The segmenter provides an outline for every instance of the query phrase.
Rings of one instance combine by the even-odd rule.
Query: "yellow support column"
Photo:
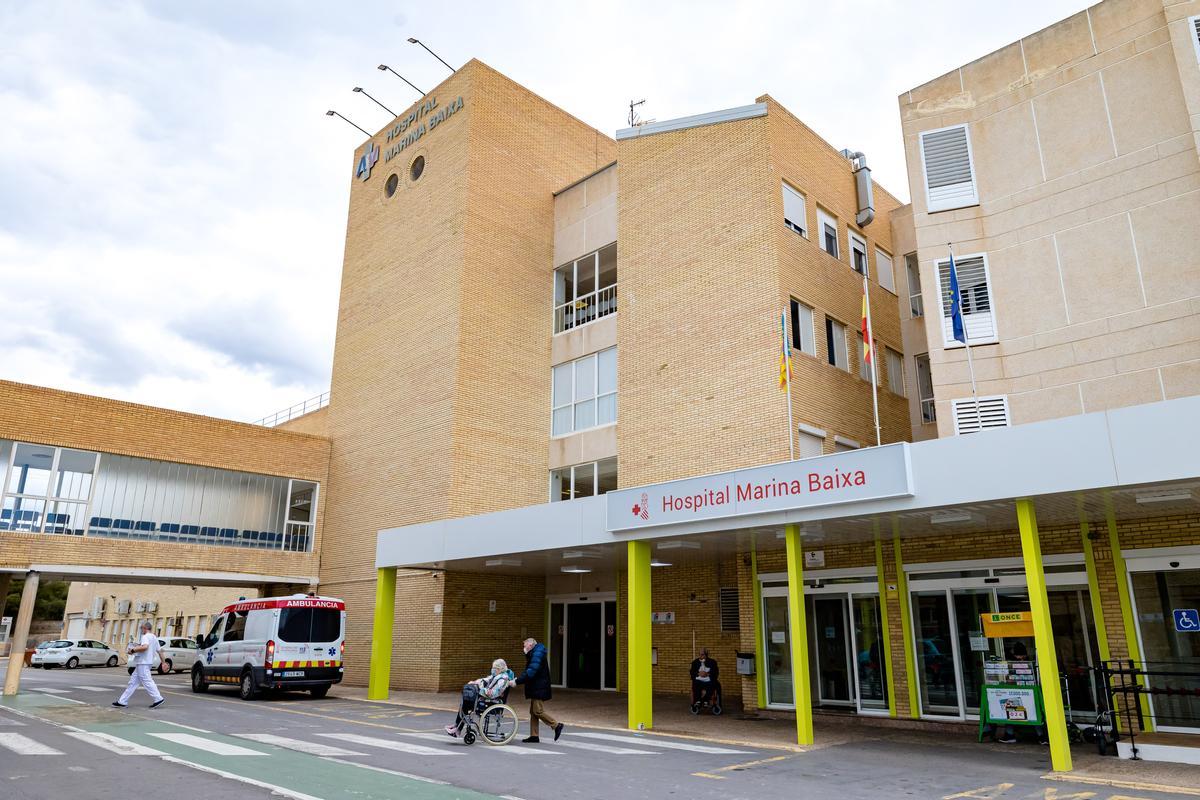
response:
[[[628,727],[632,730],[652,729],[652,666],[651,611],[651,551],[649,541],[630,541],[627,545],[627,602],[628,610],[627,617]]]
[[[792,668],[792,678],[797,730],[798,745],[811,745],[813,741],[813,726],[808,657],[806,613],[804,598],[802,555],[797,526],[788,524],[785,528],[786,554],[788,582],[789,631]]]
[[[1139,663],[1142,661],[1130,594],[1127,567],[1121,551],[1113,504],[1110,496],[1105,495],[1106,523],[1110,549],[1113,562],[1126,644],[1129,660]],[[1140,693],[1139,698],[1144,724],[1144,732],[1152,732],[1154,728],[1148,696]],[[1144,687],[1146,681],[1139,675],[1137,682]]]
[[[891,650],[890,616],[885,577],[885,568],[882,543],[879,532],[879,524],[876,520],[874,524],[877,580],[879,591],[879,602],[881,621],[881,630],[879,634],[882,641],[882,661],[887,678],[881,682],[883,687],[887,694],[889,717],[897,718],[897,709],[894,686]]]
[[[1089,597],[1094,623],[1098,651],[1101,661],[1107,661],[1111,658],[1095,560],[1090,528],[1083,505],[1083,499],[1081,495],[1077,500],[1080,523],[1080,531],[1089,589]]]
[[[1031,500],[1024,498],[1017,501],[1017,513],[1027,585],[1033,621],[1037,661],[1045,714],[1045,724],[1050,748],[1052,769],[1062,772],[1072,770],[1072,760],[1066,726],[1065,713],[1048,601],[1035,509]]]
[[[765,657],[763,634],[761,584],[758,577],[756,547],[756,541],[752,541],[751,558],[751,576],[754,607],[753,619],[754,623],[755,651],[755,673],[757,692],[757,705],[760,710],[766,707]]]
[[[368,691],[368,700],[386,700],[389,695],[390,671],[393,640],[392,634],[394,621],[396,578],[396,568],[378,568],[377,579]]]
[[[903,560],[901,542],[899,535],[899,519],[893,521],[893,551],[896,568],[896,583],[901,621],[906,680],[910,712],[909,716],[914,719],[920,718],[920,700],[917,680],[915,646],[913,638],[910,605],[910,597],[907,585],[906,575],[903,568]]]

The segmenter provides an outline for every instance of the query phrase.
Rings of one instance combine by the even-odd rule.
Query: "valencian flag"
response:
[[[790,355],[790,349],[788,345],[786,330],[786,312],[781,315],[781,344],[782,344],[779,369],[779,389],[786,389],[789,385],[792,371]]]
[[[869,321],[868,309],[867,280],[864,275],[863,285],[862,312],[861,326],[863,341],[863,362],[869,365],[872,370],[874,370],[873,352],[873,344]]]
[[[962,312],[962,302],[953,255],[951,251],[949,265],[950,311],[951,317],[953,338],[966,344],[967,340]]]

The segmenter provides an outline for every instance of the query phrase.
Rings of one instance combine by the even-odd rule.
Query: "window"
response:
[[[314,527],[318,485],[312,481],[290,480],[289,485],[289,494],[288,511],[283,546],[284,550],[304,552],[311,549],[311,541]]]
[[[610,348],[596,354],[554,367],[552,371],[552,436],[558,436],[614,423],[617,415],[616,384],[616,348]]]
[[[987,429],[1005,427],[1009,425],[1007,396],[992,396],[975,399],[970,397],[953,400],[955,431],[958,434],[972,433]]]
[[[916,356],[914,360],[917,378],[918,395],[921,408],[922,422],[926,424],[936,422],[936,413],[929,355],[927,353]]]
[[[818,206],[817,215],[819,238],[822,249],[836,258],[840,258],[838,243],[836,219]]]
[[[1200,15],[1188,17],[1187,25],[1190,36],[1196,52],[1197,61],[1200,65]]]
[[[550,501],[554,502],[604,494],[617,488],[617,458],[612,458],[553,470],[550,474]]]
[[[845,452],[860,449],[861,445],[859,441],[839,435],[834,435],[834,452]]]
[[[739,595],[737,587],[719,587],[720,624],[721,632],[731,632],[740,630],[740,608]]]
[[[785,225],[792,230],[807,238],[806,203],[804,196],[787,184],[783,182],[782,187]]]
[[[857,233],[848,229],[848,238],[851,257],[851,265],[854,270],[865,277],[869,274],[866,241]]]
[[[891,256],[880,249],[876,248],[876,268],[879,285],[886,289],[894,294],[896,293],[895,281],[893,271],[893,262]]]
[[[4,491],[0,519],[0,530],[10,530],[78,535],[84,534],[87,523],[87,504],[91,497],[99,454],[93,452],[14,442],[0,441],[0,488]]]
[[[812,356],[816,356],[813,308],[794,299],[790,299],[791,319],[791,347]]]
[[[866,381],[871,381],[872,377],[871,370],[875,365],[866,359],[865,344],[863,335],[859,332],[858,336],[859,352],[859,377]],[[872,361],[876,360],[872,357]]]
[[[923,304],[919,271],[919,264],[916,253],[909,253],[904,256],[910,299],[910,309],[912,318],[919,318],[923,316]]]
[[[796,458],[808,458],[822,455],[826,431],[818,428],[801,423],[798,427],[798,434],[796,442]]]
[[[617,245],[614,243],[558,268],[554,276],[554,333],[560,333],[614,313],[617,309],[616,285],[617,281]]]
[[[920,142],[926,186],[928,209],[930,213],[976,205],[978,198],[973,173],[972,157],[966,124],[924,132],[920,133]]]
[[[829,364],[848,371],[848,360],[846,336],[846,329],[845,325],[827,316],[825,320],[827,347],[827,358]]]
[[[895,350],[885,347],[885,353],[888,387],[890,391],[898,395],[905,396],[905,386],[903,364],[903,356]]]
[[[342,629],[341,620],[342,612],[336,609],[322,608],[290,608],[281,610],[278,626],[279,639],[284,642],[295,643],[325,643],[335,641],[341,637]]]
[[[986,256],[981,254],[954,259],[961,300],[961,310],[966,335],[970,344],[996,342],[996,333],[994,316],[990,303],[990,292]],[[949,259],[937,262],[941,287],[944,343],[946,347],[960,346],[960,342],[953,338],[951,312]]]

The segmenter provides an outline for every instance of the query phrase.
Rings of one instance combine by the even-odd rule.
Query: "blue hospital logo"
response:
[[[328,655],[332,657],[336,655],[337,651],[335,647],[330,647],[328,650]]]
[[[215,651],[211,649],[206,652],[206,663],[211,664],[213,660]]]
[[[359,159],[355,174],[357,178],[366,181],[370,176],[373,167],[379,159],[380,151],[379,147],[372,141],[368,145]]]

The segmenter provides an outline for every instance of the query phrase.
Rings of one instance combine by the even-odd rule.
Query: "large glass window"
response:
[[[558,436],[614,423],[617,416],[616,348],[610,348],[599,353],[554,367],[552,371],[552,435]]]
[[[0,530],[13,530],[82,535],[86,526],[86,504],[90,496],[98,453],[22,443],[4,442],[0,447],[4,460],[0,467],[0,473],[7,471],[4,486],[5,491],[0,517]]]
[[[552,470],[550,474],[550,498],[551,502],[604,494],[617,488],[617,458],[611,458],[595,462],[591,462]]]
[[[1200,667],[1200,631],[1195,628],[1195,610],[1200,608],[1200,569],[1173,569],[1131,573],[1131,578],[1139,631],[1146,668],[1152,672],[1176,673],[1176,676],[1153,676],[1148,679],[1150,690],[1158,690],[1149,696],[1156,725],[1161,729],[1176,729],[1194,733],[1200,729],[1200,681],[1194,677]]]
[[[615,312],[617,308],[617,244],[613,243],[599,250],[555,269],[554,286],[554,332],[559,333],[590,322]]]

